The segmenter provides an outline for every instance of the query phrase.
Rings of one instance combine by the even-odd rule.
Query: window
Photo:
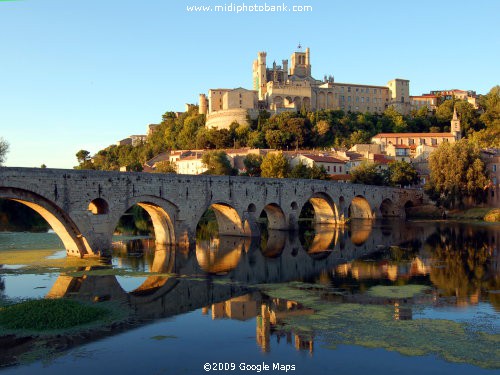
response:
[[[495,164],[493,164],[493,172],[496,172],[497,170],[497,165]]]
[[[330,166],[327,166],[327,170],[329,173],[330,169]]]
[[[366,99],[367,104],[368,103],[370,102],[370,98],[368,96]]]
[[[351,100],[351,96],[348,96],[348,100],[347,100],[350,104]]]
[[[351,92],[351,87],[348,87],[348,92]]]
[[[364,103],[364,97],[361,97],[361,103]]]
[[[339,171],[341,174],[342,170],[342,166],[339,166]]]
[[[356,88],[356,92],[360,91],[358,90],[360,89]]]
[[[336,172],[336,166],[333,167],[333,172],[337,173]]]
[[[356,103],[360,102],[359,101],[359,97],[356,97]]]
[[[360,91],[361,91],[362,94],[364,91],[364,89],[362,87]]]

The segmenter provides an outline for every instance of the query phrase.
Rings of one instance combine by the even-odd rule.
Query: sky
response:
[[[186,103],[197,103],[199,94],[214,88],[252,87],[252,63],[259,51],[267,51],[268,66],[290,57],[299,44],[311,49],[312,75],[318,79],[331,74],[337,82],[383,85],[393,78],[410,79],[410,95],[417,95],[439,89],[462,89],[484,94],[499,83],[500,31],[498,24],[500,1],[426,0],[341,1],[337,0],[135,0],[0,0],[0,134],[10,145],[5,166],[71,168],[77,164],[75,153],[82,148],[94,153],[132,134],[145,134],[147,125],[160,122],[162,114],[168,111],[183,111]],[[289,12],[195,12],[186,10],[188,6],[226,6],[229,10],[232,3],[234,9],[238,5],[287,5]],[[292,12],[293,5],[313,7],[309,12]]]

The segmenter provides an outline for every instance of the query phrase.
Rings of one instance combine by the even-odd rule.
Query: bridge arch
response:
[[[337,222],[338,214],[337,208],[332,198],[328,194],[320,192],[312,195],[308,200],[312,206],[314,210],[314,224],[334,224]]]
[[[382,201],[382,202],[379,209],[382,217],[392,217],[399,216],[399,212],[398,212],[397,208],[391,199],[387,198]]]
[[[18,202],[32,209],[45,219],[50,226],[59,237],[63,243],[68,255],[78,256],[82,257],[86,255],[94,255],[89,245],[74,222],[57,204],[46,198],[33,192],[24,189],[8,187],[0,187],[0,198]]]
[[[234,207],[229,204],[225,202],[219,201],[211,204],[201,215],[196,222],[198,224],[205,213],[210,209],[214,212],[218,227],[218,231],[219,235],[240,236],[245,236],[246,231],[243,225],[243,222],[240,216]]]
[[[364,196],[358,195],[353,198],[349,207],[349,217],[353,219],[369,219],[373,218],[373,214],[370,205]]]
[[[109,214],[109,205],[105,199],[101,198],[96,198],[89,203],[88,210],[90,211],[95,215]]]
[[[114,231],[121,217],[131,208],[136,205],[144,209],[149,215],[152,221],[155,237],[155,243],[164,245],[176,243],[176,238],[174,226],[174,220],[177,208],[174,204],[164,199],[152,196],[139,196],[129,200],[128,201],[123,211],[118,210],[115,214],[112,221],[111,230]]]
[[[287,228],[286,220],[285,215],[283,211],[279,205],[275,203],[270,203],[265,206],[262,211],[261,216],[265,213],[267,217],[268,223],[268,229],[273,230],[286,230]]]

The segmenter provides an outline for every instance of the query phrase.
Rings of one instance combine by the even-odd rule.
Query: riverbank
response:
[[[421,206],[407,208],[407,219],[419,220],[423,219],[428,220],[441,220],[464,221],[468,222],[472,221],[489,222],[500,222],[500,209],[488,207],[478,207],[462,210],[454,209],[456,210],[447,210],[431,205],[425,205]]]

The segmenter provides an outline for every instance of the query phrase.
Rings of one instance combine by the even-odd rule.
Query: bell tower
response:
[[[460,120],[457,115],[456,108],[454,108],[453,117],[451,121],[451,127],[450,131],[457,141],[461,139],[461,127]]]

